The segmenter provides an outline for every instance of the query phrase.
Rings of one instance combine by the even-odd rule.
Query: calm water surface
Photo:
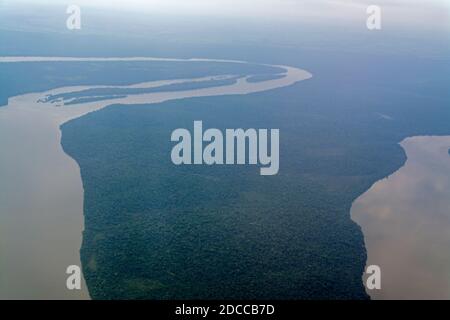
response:
[[[84,193],[78,164],[71,158],[65,154],[61,146],[61,135],[60,126],[68,121],[113,104],[148,104],[183,98],[260,92],[290,85],[303,80],[309,79],[312,75],[303,70],[284,66],[285,71],[280,78],[254,83],[248,82],[246,77],[240,78],[235,84],[201,89],[132,95],[123,98],[71,105],[67,107],[58,107],[49,103],[37,103],[48,95],[70,92],[97,87],[66,87],[39,93],[27,94],[10,98],[7,106],[0,108],[0,299],[89,299],[88,290],[83,280],[82,291],[69,291],[66,287],[66,268],[70,265],[81,265],[79,252],[82,241],[82,232],[84,228],[83,209],[83,201]],[[154,61],[156,58],[118,58],[0,57],[0,63],[26,62],[32,63],[59,61]],[[126,88],[146,88],[184,82],[209,80],[205,78],[160,81],[122,86]],[[157,58],[158,61],[207,61],[226,62],[214,60],[200,59],[186,60]]]
[[[450,299],[450,136],[425,136],[405,139],[401,144],[407,155],[407,163],[391,176],[376,183],[373,187],[354,202],[352,209],[352,217],[363,229],[368,256],[367,265],[377,265],[381,267],[382,289],[367,291],[373,299]]]

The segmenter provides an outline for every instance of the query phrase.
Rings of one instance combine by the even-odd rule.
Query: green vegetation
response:
[[[238,77],[231,77],[233,78],[218,80],[214,80],[196,81],[165,85],[148,88],[120,88],[115,87],[107,88],[100,88],[90,89],[66,93],[51,95],[47,96],[44,102],[55,102],[63,99],[65,105],[69,105],[79,103],[105,100],[115,98],[125,97],[128,95],[153,93],[158,92],[166,92],[192,90],[220,86],[231,85],[235,83]]]
[[[0,107],[7,104],[7,98],[26,93],[43,91],[65,86],[92,85],[126,85],[149,81],[200,77],[218,75],[241,74],[256,74],[277,73],[283,69],[251,64],[204,62],[91,62],[41,62],[39,63],[0,63]],[[170,91],[174,88],[165,88]],[[0,31],[0,39],[2,34]]]
[[[444,68],[438,63],[431,68],[409,70],[403,65],[387,60],[383,63],[392,67],[381,74],[378,66],[346,56],[354,65],[353,72],[339,72],[343,64],[337,56],[333,66],[310,62],[315,78],[290,87],[252,95],[189,99],[148,106],[112,106],[63,125],[63,147],[80,165],[85,191],[85,230],[81,255],[91,296],[96,299],[159,299],[220,298],[331,299],[367,299],[361,279],[366,257],[361,229],[349,218],[351,203],[375,182],[398,169],[405,162],[405,155],[398,142],[411,135],[450,133],[448,101],[447,95],[433,96],[429,89],[435,81],[445,81]],[[252,166],[174,166],[170,160],[170,134],[174,129],[190,127],[193,121],[201,119],[207,127],[226,128],[280,128],[280,172],[276,177],[262,177]],[[411,73],[431,82],[426,86],[415,80]],[[380,113],[388,115],[391,120],[380,117]],[[402,90],[392,90],[393,84]]]
[[[204,57],[245,60],[296,66],[313,72],[313,79],[288,88],[247,96],[190,99],[149,106],[113,106],[63,125],[63,147],[80,164],[85,192],[86,228],[81,252],[84,271],[92,298],[241,298],[366,298],[361,278],[366,257],[361,230],[351,221],[349,213],[352,201],[378,180],[398,169],[406,158],[398,143],[408,136],[428,134],[450,135],[449,53],[441,36],[411,30],[410,34],[385,32],[368,34],[365,30],[289,24],[282,26],[278,21],[254,26],[248,21],[220,21],[226,31],[217,33],[217,21],[206,20],[186,21],[174,24],[165,17],[146,18],[154,24],[138,33],[135,22],[120,24],[121,35],[37,32],[1,31],[2,55]],[[255,70],[243,70],[244,65],[197,63],[70,63],[0,64],[0,107],[9,96],[69,85],[122,85],[154,80],[196,77],[219,74],[255,74]],[[174,128],[191,126],[193,118],[213,127],[246,127],[281,128],[281,166],[279,176],[262,178],[254,167],[174,167],[170,161],[170,133]],[[255,67],[262,75],[275,72]]]

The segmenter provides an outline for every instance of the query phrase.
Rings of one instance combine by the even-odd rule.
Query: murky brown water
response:
[[[10,98],[7,106],[0,108],[0,293],[0,299],[90,299],[84,280],[80,291],[69,291],[66,287],[66,268],[70,265],[81,265],[79,253],[84,226],[83,211],[83,190],[78,164],[63,152],[60,142],[61,135],[60,127],[63,123],[114,103],[129,104],[148,104],[181,98],[254,93],[287,86],[310,78],[311,74],[303,70],[284,66],[286,72],[282,78],[249,84],[244,77],[231,85],[193,90],[132,95],[124,98],[60,107],[36,102],[47,95],[80,90],[96,87],[68,87],[35,94],[28,94]],[[82,58],[0,57],[0,62],[9,63],[23,61],[37,63],[41,61],[151,61],[155,58]],[[144,83],[121,87],[144,88],[186,81],[207,80],[205,78]],[[226,62],[206,59],[183,60],[174,59],[156,59],[160,61],[207,61]]]
[[[382,289],[367,291],[373,299],[450,299],[450,156],[448,152],[450,148],[450,137],[425,136],[405,139],[401,144],[407,155],[407,163],[391,176],[378,182],[369,190],[355,201],[352,208],[352,217],[363,229],[368,256],[367,265],[379,265],[381,269]]]

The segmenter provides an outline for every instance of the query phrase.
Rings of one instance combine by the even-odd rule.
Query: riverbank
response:
[[[449,156],[450,136],[419,136],[405,139],[400,143],[407,156],[407,160],[404,166],[390,176],[377,182],[354,202],[351,212],[352,219],[362,227],[368,256],[367,265],[377,265],[381,267],[382,290],[366,291],[374,299],[450,299],[450,280],[448,276],[450,268],[450,256],[447,251],[450,244],[450,199],[447,194],[450,189],[450,160]]]
[[[88,289],[83,281],[82,291],[68,291],[65,286],[67,276],[64,272],[69,265],[81,265],[79,252],[82,240],[83,222],[83,187],[78,164],[64,152],[61,146],[61,135],[60,126],[68,121],[113,104],[150,104],[169,100],[195,97],[251,93],[264,91],[287,86],[312,77],[308,72],[296,68],[282,67],[287,71],[282,78],[254,83],[248,82],[244,76],[231,85],[191,90],[132,95],[122,98],[79,104],[73,104],[69,107],[58,107],[51,104],[42,102],[46,96],[86,89],[99,88],[100,86],[66,87],[40,93],[26,94],[10,98],[7,106],[0,110],[0,147],[2,151],[0,162],[0,174],[2,178],[0,194],[0,299],[89,299]],[[177,80],[136,84],[123,88],[144,88],[181,82]],[[20,62],[20,58],[9,58],[4,62]],[[25,61],[38,63],[42,59],[32,59],[28,57]],[[199,59],[185,60],[176,59],[176,61],[199,61]],[[115,61],[114,58],[104,58],[108,61]],[[195,81],[200,79],[186,79],[186,81]],[[61,61],[55,58],[48,61]],[[216,61],[202,59],[200,61]]]

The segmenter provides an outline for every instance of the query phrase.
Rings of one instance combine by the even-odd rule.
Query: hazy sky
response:
[[[435,26],[440,27],[449,26],[450,0],[4,0],[0,0],[4,4],[22,4],[27,2],[35,4],[39,3],[68,5],[69,4],[77,4],[81,6],[98,6],[112,9],[157,13],[211,15],[221,15],[241,17],[246,16],[275,19],[296,20],[294,19],[346,20],[365,19],[366,9],[369,5],[373,4],[381,6],[384,16],[392,24],[429,28]]]

